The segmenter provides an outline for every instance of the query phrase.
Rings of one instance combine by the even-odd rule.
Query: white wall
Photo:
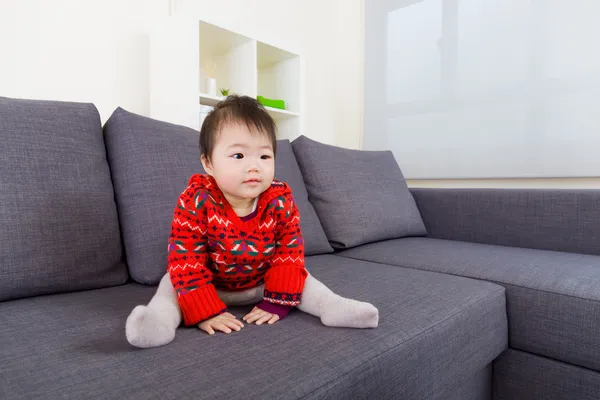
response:
[[[91,102],[95,103],[104,121],[118,105],[143,115],[148,109],[148,41],[144,34],[144,26],[151,18],[169,12],[165,2],[137,0],[120,1],[116,0],[91,1],[63,0],[47,1],[35,0],[5,0],[0,3],[0,24],[5,30],[0,38],[0,53],[2,57],[0,68],[0,96]]]
[[[362,149],[364,133],[364,62],[365,27],[364,22],[365,2],[370,0],[335,0],[334,11],[334,21],[336,32],[334,36],[335,41],[331,45],[330,52],[333,48],[333,64],[332,69],[334,73],[333,81],[334,85],[334,130],[336,134],[335,144],[344,147]]]
[[[363,14],[364,0],[233,0],[225,1],[203,0],[132,0],[1,0],[0,5],[0,96],[92,102],[98,107],[103,123],[117,106],[144,115],[148,115],[148,30],[153,20],[167,16],[169,12],[196,15],[204,20],[286,48],[295,49],[305,57],[305,135],[324,142],[355,148],[359,148],[362,131],[362,56]]]

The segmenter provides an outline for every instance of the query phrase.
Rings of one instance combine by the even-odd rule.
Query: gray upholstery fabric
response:
[[[144,117],[118,108],[104,125],[105,140],[108,151],[108,159],[112,174],[128,266],[132,278],[139,283],[157,284],[166,271],[167,253],[167,242],[177,198],[185,188],[190,176],[195,173],[204,173],[200,160],[198,143],[199,132],[188,128]],[[301,222],[307,255],[331,251],[317,216],[308,201],[306,193],[290,144],[280,141],[276,169],[276,177],[289,183],[294,193],[301,215]]]
[[[292,145],[307,187],[310,201],[314,206],[330,242],[334,248],[350,248],[361,244],[399,237],[425,235],[426,231],[419,213],[402,173],[391,152],[387,151],[367,151],[351,150],[323,144],[302,136],[293,141]]]
[[[505,349],[507,339],[504,289],[496,285],[458,277],[374,264],[328,255],[307,257],[307,267],[313,275],[341,294],[374,303],[380,308],[380,327],[366,330],[325,327],[314,317],[296,310],[283,320],[271,326],[246,326],[239,332],[211,337],[194,328],[180,328],[174,341],[167,346],[145,350],[131,348],[124,338],[124,325],[127,315],[135,305],[147,302],[154,292],[154,288],[132,283],[121,287],[0,303],[0,398],[62,398],[151,399],[179,399],[192,397],[212,399],[382,399],[386,398],[439,399],[475,375]],[[231,309],[239,318],[252,307]]]
[[[445,395],[439,399],[452,400],[491,400],[492,396],[492,380],[493,372],[492,363],[491,363],[473,376],[469,377],[465,382],[463,382],[459,388],[452,392],[444,394]]]
[[[588,369],[582,368],[517,350],[509,349],[494,362],[493,400],[528,400],[537,399],[560,400],[598,400],[600,396],[600,373]]]
[[[116,208],[98,111],[92,104],[0,98],[0,301],[37,295],[111,286],[124,283],[127,278],[127,271],[124,263]]]
[[[301,216],[300,221],[301,229],[303,237],[306,255],[313,255],[324,254],[333,252],[323,228],[320,220],[308,198],[308,193],[291,144],[289,140],[279,140],[277,143],[277,153],[275,163],[275,170],[276,178],[289,184],[292,190],[294,199],[298,207]]]
[[[559,190],[487,189],[411,189],[426,226],[429,237],[491,244],[600,255],[600,190]]]
[[[199,133],[189,128],[162,122],[130,113],[118,107],[106,122],[104,128],[104,133],[109,163],[111,170],[127,262],[130,274],[135,281],[147,284],[156,284],[166,271],[167,245],[176,200],[185,187],[190,176],[195,173],[202,172],[198,146]]]
[[[512,347],[593,369],[600,370],[600,289],[600,257],[588,255],[488,245],[423,238],[407,238],[368,245],[342,252],[343,256],[406,267],[470,277],[499,283],[506,287],[507,307],[510,325],[510,343]]]

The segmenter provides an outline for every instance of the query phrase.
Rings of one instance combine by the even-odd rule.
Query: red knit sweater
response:
[[[219,298],[215,289],[235,291],[252,288],[265,283],[264,301],[293,307],[299,304],[305,280],[308,274],[304,267],[304,248],[299,223],[299,213],[288,185],[274,180],[268,189],[259,196],[255,217],[245,222],[237,216],[211,176],[196,174],[190,178],[187,188],[180,196],[175,208],[168,248],[168,271],[177,294],[185,325],[193,325],[225,312],[227,307]]]

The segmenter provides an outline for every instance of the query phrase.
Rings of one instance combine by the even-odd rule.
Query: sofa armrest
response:
[[[491,244],[600,255],[600,190],[490,189],[446,189],[412,188],[412,192],[430,237],[444,239]]]

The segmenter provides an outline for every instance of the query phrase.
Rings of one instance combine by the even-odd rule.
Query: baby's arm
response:
[[[227,307],[219,297],[213,284],[213,273],[209,267],[207,226],[204,207],[208,207],[208,194],[204,189],[191,184],[179,197],[175,211],[168,243],[168,272],[182,313],[184,324],[188,326],[194,325],[226,313]]]
[[[260,324],[265,322],[272,323],[285,317],[292,308],[300,304],[300,299],[306,278],[308,274],[304,267],[304,247],[300,227],[300,216],[290,190],[279,198],[274,206],[278,220],[275,228],[278,232],[276,236],[276,248],[270,261],[271,266],[265,276],[265,292],[263,301],[257,305],[254,310],[243,318],[247,322]]]

